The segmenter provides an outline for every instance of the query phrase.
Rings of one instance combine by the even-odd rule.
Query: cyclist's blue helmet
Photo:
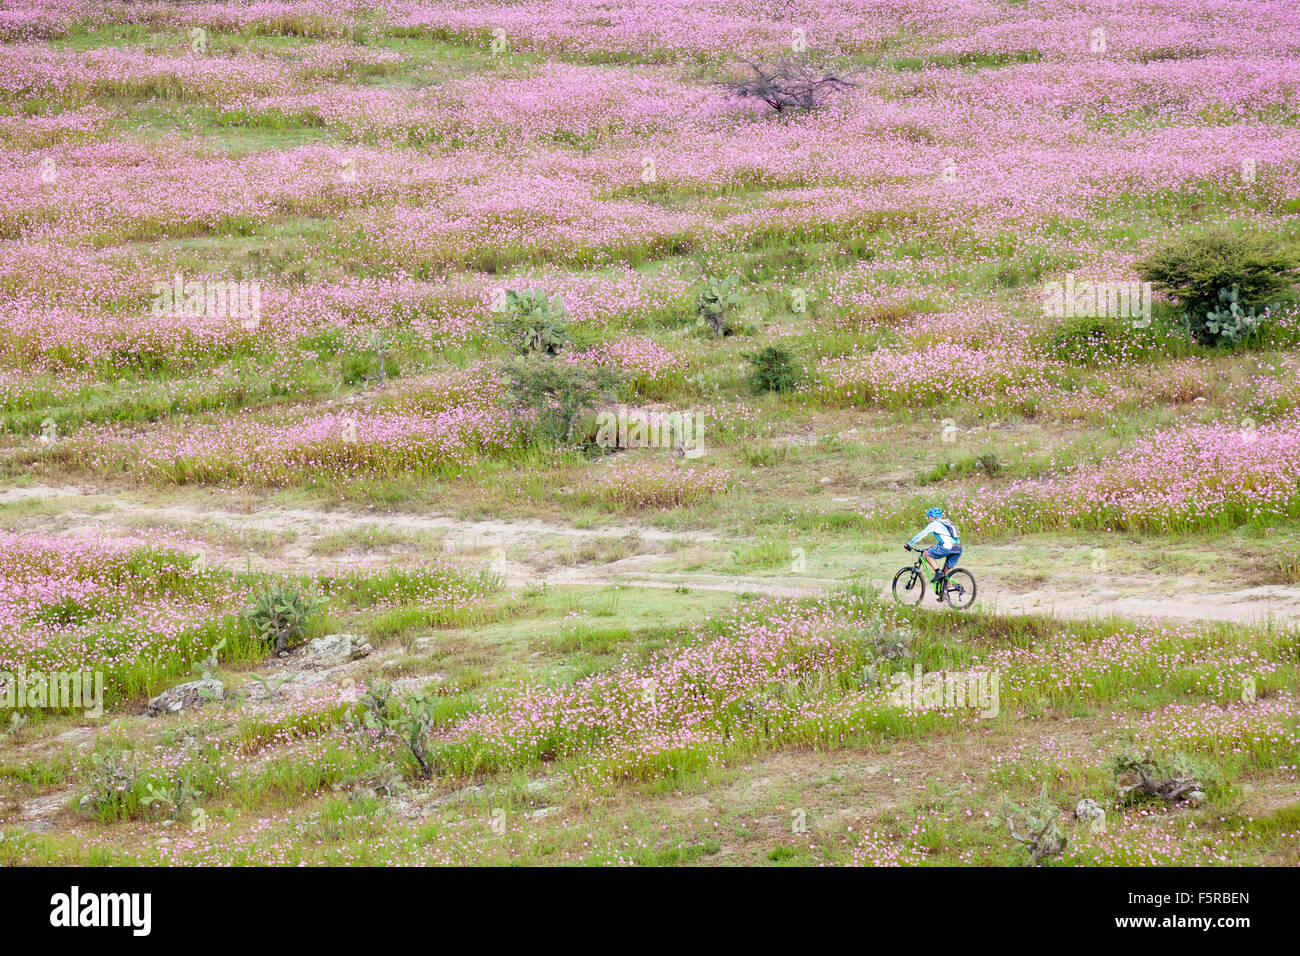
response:
[[[937,507],[928,509],[925,513],[925,517],[928,519],[933,520],[941,518],[943,513],[941,509]]]

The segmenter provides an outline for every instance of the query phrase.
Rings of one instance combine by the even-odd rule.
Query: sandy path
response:
[[[43,502],[41,508],[16,511],[3,525],[20,530],[40,530],[56,535],[137,534],[152,526],[184,530],[198,540],[213,540],[209,560],[268,569],[304,571],[382,568],[403,560],[403,554],[383,550],[347,549],[337,554],[318,554],[320,540],[331,535],[372,531],[429,538],[424,547],[491,566],[511,588],[544,582],[550,586],[619,586],[795,596],[820,594],[843,583],[841,579],[786,572],[759,574],[671,570],[672,552],[717,544],[717,536],[694,531],[675,532],[627,522],[584,528],[547,520],[464,520],[452,516],[397,513],[371,508],[284,507],[262,504],[243,511],[214,493],[157,502],[81,488],[31,487],[0,492],[0,504]],[[1300,623],[1300,587],[1275,585],[1216,591],[1188,576],[1171,584],[1142,575],[1062,575],[1027,589],[1011,567],[1015,549],[981,548],[980,562],[973,566],[980,587],[978,606],[999,612],[1050,613],[1065,617],[1123,616],[1205,621]],[[621,540],[636,540],[638,552],[613,560],[560,563],[544,559],[548,551]],[[252,553],[221,537],[252,533],[286,540],[271,557]],[[896,560],[870,554],[871,577],[884,594]]]

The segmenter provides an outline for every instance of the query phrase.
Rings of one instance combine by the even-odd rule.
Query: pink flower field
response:
[[[962,905],[1013,914],[1021,938],[1120,934],[1127,917],[1176,918],[1171,928],[1266,926],[1273,900],[1152,903],[1167,867],[1186,864],[1270,875],[1300,861],[1300,5],[1292,0],[798,0],[554,0],[15,0],[0,3],[0,867],[168,866],[152,936],[170,935],[175,891],[209,900],[201,869],[274,867],[362,866],[397,913],[426,911],[378,871],[408,866],[924,866],[926,886],[882,885],[886,911],[955,933]],[[338,922],[303,878],[258,894],[303,914],[299,944]],[[59,901],[19,879],[14,927]],[[944,886],[946,867],[999,867],[999,880]],[[1066,886],[1057,867],[1145,870]],[[1180,893],[1224,888],[1180,870]]]

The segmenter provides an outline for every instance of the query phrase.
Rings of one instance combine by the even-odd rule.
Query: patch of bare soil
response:
[[[843,582],[804,575],[781,577],[658,570],[665,561],[665,553],[718,540],[701,532],[675,532],[627,522],[582,529],[560,521],[483,519],[465,520],[450,516],[395,513],[372,509],[262,506],[246,511],[232,507],[219,496],[161,503],[75,488],[38,486],[9,491],[13,501],[50,500],[52,507],[15,515],[12,526],[72,536],[137,534],[150,527],[187,530],[196,540],[215,541],[206,552],[207,561],[279,570],[314,571],[380,570],[423,546],[487,563],[508,586],[620,586],[796,596],[817,596]],[[1300,622],[1300,586],[1268,585],[1229,590],[1211,590],[1186,575],[1173,581],[1140,574],[1078,575],[1046,568],[1026,586],[1024,578],[999,563],[998,549],[990,549],[987,563],[973,569],[980,589],[977,606],[1005,613],[1050,614],[1065,618],[1109,616],[1246,623],[1267,621]],[[278,542],[264,555],[239,544],[240,536],[270,538]],[[371,548],[363,545],[366,534],[378,532],[412,540]],[[557,549],[589,547],[593,557],[573,563],[555,557]],[[636,539],[635,552],[620,556],[613,545],[621,539]],[[952,613],[928,601],[925,606]]]

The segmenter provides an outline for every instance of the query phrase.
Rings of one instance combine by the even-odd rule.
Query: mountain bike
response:
[[[930,569],[923,561],[924,549],[916,549],[907,544],[906,549],[917,553],[915,564],[898,570],[892,582],[892,592],[895,600],[902,604],[917,606],[921,604],[927,591],[934,594],[941,603],[946,600],[951,607],[957,610],[964,610],[972,604],[976,596],[976,584],[973,575],[964,568],[955,568],[944,574],[936,584],[931,585],[926,574]]]

